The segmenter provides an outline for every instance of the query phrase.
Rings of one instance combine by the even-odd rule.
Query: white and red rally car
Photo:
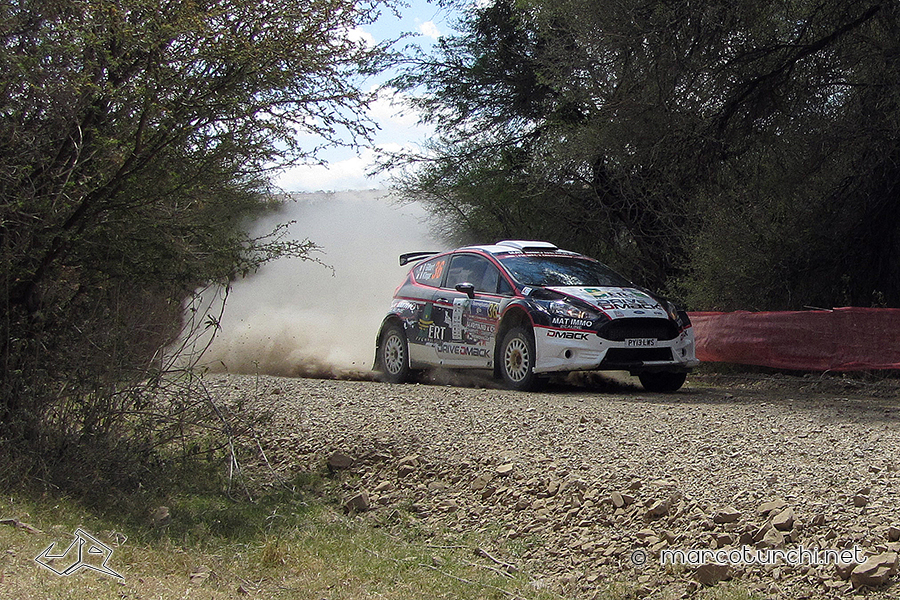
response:
[[[376,367],[387,381],[398,383],[409,380],[414,371],[434,367],[493,370],[511,389],[532,390],[541,376],[583,370],[625,370],[638,377],[647,391],[674,392],[684,384],[688,370],[697,365],[693,333],[687,314],[666,301],[637,286],[593,258],[561,249],[544,241],[502,241],[492,245],[466,247],[443,253],[413,253],[400,256],[401,265],[418,260],[398,289],[376,340]]]

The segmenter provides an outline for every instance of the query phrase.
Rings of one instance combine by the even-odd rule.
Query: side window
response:
[[[420,264],[413,269],[413,276],[417,283],[435,287],[440,287],[441,282],[446,270],[446,266],[448,258],[444,256]]]
[[[485,293],[496,294],[501,280],[505,285],[506,281],[501,279],[499,270],[485,258],[469,254],[459,254],[452,258],[445,287],[452,288],[461,283],[470,283],[474,285],[476,291]]]

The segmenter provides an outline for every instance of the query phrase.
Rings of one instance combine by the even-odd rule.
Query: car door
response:
[[[443,286],[435,295],[435,311],[441,311],[446,328],[442,333],[445,340],[437,345],[437,353],[442,365],[451,367],[491,368],[493,364],[494,343],[499,316],[500,299],[498,292],[502,284],[509,287],[498,268],[485,257],[476,254],[460,253],[452,256]]]
[[[434,297],[442,291],[440,287],[446,275],[446,268],[450,258],[447,254],[422,263],[414,268],[412,272],[413,283],[403,289],[403,301],[409,303],[410,315],[406,330],[411,362],[417,366],[440,366],[440,360],[437,355],[437,345],[443,341],[445,325],[443,311],[435,309]]]

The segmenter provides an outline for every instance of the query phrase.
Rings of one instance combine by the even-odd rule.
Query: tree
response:
[[[679,234],[687,211],[682,200],[694,181],[668,157],[680,156],[682,138],[692,132],[692,115],[662,104],[664,110],[650,110],[665,91],[652,68],[657,57],[654,51],[634,52],[635,33],[617,30],[629,19],[628,5],[608,4],[599,12],[592,2],[516,2],[502,0],[469,11],[462,24],[462,35],[442,41],[437,57],[421,57],[397,84],[419,95],[415,103],[427,121],[435,125],[440,135],[423,156],[401,157],[419,167],[401,184],[411,198],[429,198],[437,213],[449,217],[448,226],[470,241],[502,237],[540,237],[601,258],[659,289],[666,288],[667,279],[683,265],[686,252]]]
[[[678,294],[695,308],[780,309],[816,305],[889,303],[900,307],[897,199],[897,36],[897,6],[878,0],[852,2],[787,0],[762,5],[721,0],[695,1],[497,0],[467,13],[458,36],[444,41],[435,56],[421,57],[402,81],[440,135],[424,155],[402,158],[415,166],[402,184],[411,196],[424,194],[449,220],[451,230],[479,240],[510,235],[544,237],[603,258],[660,290]]]
[[[360,88],[363,78],[383,67],[390,58],[388,45],[368,47],[350,34],[355,27],[372,21],[381,2],[341,0],[197,0],[9,0],[0,6],[0,251],[3,277],[0,295],[0,437],[14,441],[67,433],[90,434],[101,418],[110,432],[117,414],[103,406],[126,385],[152,375],[153,355],[179,332],[183,302],[199,286],[227,282],[283,251],[305,257],[311,245],[287,243],[277,237],[250,239],[243,225],[268,206],[268,176],[274,169],[299,161],[316,160],[319,148],[306,146],[302,140],[319,138],[323,144],[362,144],[374,129],[364,114],[369,98]],[[51,418],[60,430],[46,427]]]

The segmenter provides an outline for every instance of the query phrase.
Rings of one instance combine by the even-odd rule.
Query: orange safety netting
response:
[[[794,370],[827,371],[843,371],[889,369],[900,369],[900,309],[837,308],[832,310],[819,310],[784,312],[697,312],[689,314],[695,333],[697,358],[703,361],[743,364]]]

